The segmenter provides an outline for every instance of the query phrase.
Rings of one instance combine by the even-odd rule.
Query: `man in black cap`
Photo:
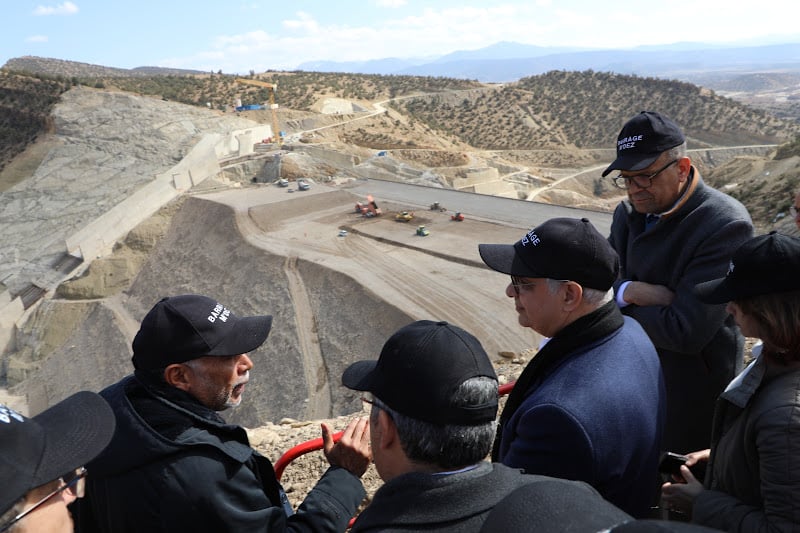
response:
[[[352,420],[335,446],[328,427],[323,425],[324,454],[331,466],[294,514],[269,460],[251,448],[244,428],[226,424],[217,412],[239,405],[253,364],[248,355],[265,341],[271,328],[272,316],[239,317],[215,300],[198,294],[163,298],[147,313],[133,342],[134,373],[101,392],[116,413],[117,431],[107,450],[88,466],[94,473],[87,486],[87,497],[79,503],[78,531],[82,533],[183,532],[343,531],[365,495],[360,479],[370,462],[368,426],[365,419]]]
[[[665,450],[681,453],[707,448],[710,443],[712,414],[716,398],[742,366],[744,339],[722,305],[705,305],[692,292],[693,285],[725,275],[732,252],[753,234],[750,215],[738,201],[706,185],[687,155],[684,134],[672,120],[656,112],[644,111],[625,124],[618,136],[616,158],[602,174],[620,171],[613,179],[616,186],[627,191],[628,198],[615,209],[609,241],[620,256],[620,275],[614,286],[616,299],[624,314],[634,318],[641,324],[658,350],[667,389],[667,416],[663,446]]]
[[[390,337],[384,345],[378,360],[356,362],[345,370],[341,381],[348,388],[369,393],[365,400],[371,404],[370,423],[371,445],[376,469],[385,483],[376,493],[371,503],[358,517],[352,529],[353,533],[369,531],[477,531],[495,504],[516,488],[525,484],[545,481],[550,478],[523,474],[518,470],[485,461],[495,433],[498,399],[496,374],[480,342],[468,332],[446,322],[418,321],[403,327]]]
[[[548,339],[519,377],[502,412],[491,459],[532,473],[585,481],[597,489],[603,497],[635,517],[647,516],[656,496],[657,463],[665,409],[664,386],[657,354],[646,334],[637,322],[622,315],[614,302],[611,288],[619,272],[617,253],[587,219],[555,218],[536,226],[514,244],[479,244],[480,257],[491,269],[512,276],[505,295],[513,299],[520,323]]]
[[[38,415],[28,418],[5,406],[0,405],[0,532],[25,533],[71,533],[74,525],[66,506],[82,496],[87,470],[84,465],[100,453],[111,440],[115,425],[114,414],[104,399],[95,393],[83,390],[54,405]]]

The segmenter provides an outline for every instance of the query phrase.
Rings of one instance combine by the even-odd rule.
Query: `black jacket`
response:
[[[524,474],[519,470],[496,463],[481,462],[472,470],[444,475],[416,472],[400,475],[386,482],[375,494],[372,502],[359,516],[352,529],[352,533],[430,531],[454,533],[465,533],[478,531],[495,505],[515,489],[526,484],[554,480],[544,476]],[[560,484],[581,486],[601,498],[594,489],[578,481],[557,480]],[[536,531],[536,525],[532,523],[530,531]]]
[[[204,407],[182,390],[149,382],[146,376],[128,376],[100,393],[115,411],[117,426],[112,441],[105,451],[87,466],[88,470],[86,497],[75,506],[76,530],[80,533],[197,532],[344,531],[365,494],[361,481],[348,471],[337,467],[329,468],[294,515],[269,460],[251,448],[243,428],[225,423],[217,413]]]

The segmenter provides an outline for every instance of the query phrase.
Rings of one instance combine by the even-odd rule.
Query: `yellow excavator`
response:
[[[282,145],[282,138],[280,134],[277,116],[277,111],[278,105],[275,101],[275,92],[277,88],[277,84],[246,78],[235,78],[237,83],[252,85],[269,89],[269,105],[272,115],[273,142],[278,146]]]

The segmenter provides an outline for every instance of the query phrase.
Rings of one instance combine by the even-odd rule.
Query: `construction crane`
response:
[[[282,143],[282,139],[280,135],[278,124],[277,111],[278,105],[275,101],[275,92],[277,88],[277,84],[246,78],[235,78],[237,83],[247,84],[269,89],[269,106],[271,110],[272,118],[273,142],[280,146]]]

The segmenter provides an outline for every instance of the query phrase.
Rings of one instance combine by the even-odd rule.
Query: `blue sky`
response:
[[[124,2],[105,0],[0,0],[3,17],[0,35],[0,66],[13,57],[32,55],[117,67],[157,66],[242,73],[294,68],[302,62],[323,60],[350,61],[394,57],[410,58],[442,55],[454,51],[481,48],[503,40],[542,46],[567,46],[618,48],[685,42],[766,44],[776,42],[800,42],[800,32],[795,18],[796,0],[762,0],[758,2],[734,2],[730,0],[625,0],[602,2],[595,0],[424,0],[325,0],[242,1],[234,0],[143,0]]]

